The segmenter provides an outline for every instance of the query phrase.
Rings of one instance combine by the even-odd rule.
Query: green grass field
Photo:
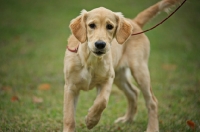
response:
[[[70,31],[68,27],[70,20],[76,17],[82,9],[90,10],[99,6],[103,6],[117,12],[123,12],[125,17],[133,18],[138,13],[144,9],[154,4],[158,0],[145,0],[141,1],[137,0],[117,0],[113,1],[109,0],[94,1],[90,0],[81,1],[75,0],[51,0],[47,1],[35,0],[33,1],[19,0],[0,1],[0,132],[31,131],[35,132],[58,131],[62,131],[63,105],[63,88],[64,84],[63,73],[63,60],[68,38]],[[151,54],[149,62],[149,67],[151,75],[152,88],[159,102],[159,112],[160,132],[200,132],[200,38],[199,34],[200,28],[200,15],[199,10],[200,6],[200,2],[196,0],[188,0],[184,6],[173,16],[166,22],[154,30],[147,33],[151,43]],[[147,113],[142,95],[140,93],[138,104],[138,112],[136,120],[132,123],[128,124],[114,124],[114,120],[125,113],[126,109],[126,100],[124,95],[114,85],[108,106],[104,112],[98,125],[89,132],[144,132],[147,125]],[[88,131],[84,123],[84,119],[90,106],[92,105],[97,91],[93,90],[88,92],[81,92],[77,108],[76,119],[76,124],[77,132],[84,132]],[[167,13],[162,13],[144,27],[146,28],[153,26],[167,16]],[[185,122],[190,121],[194,122],[194,129]]]

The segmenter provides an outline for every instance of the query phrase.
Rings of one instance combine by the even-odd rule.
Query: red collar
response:
[[[78,51],[79,45],[74,49],[70,49],[67,45],[67,49],[72,52],[77,53]]]

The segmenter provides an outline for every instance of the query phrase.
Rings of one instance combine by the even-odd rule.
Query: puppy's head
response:
[[[123,44],[128,38],[131,35],[132,31],[132,27],[130,23],[125,19],[121,13],[116,13],[102,7],[91,10],[91,11],[88,12],[85,10],[82,11],[80,16],[72,20],[70,24],[70,28],[74,36],[82,43],[87,42],[89,50],[97,56],[101,56],[107,53],[110,49],[112,40],[115,38],[119,44]]]

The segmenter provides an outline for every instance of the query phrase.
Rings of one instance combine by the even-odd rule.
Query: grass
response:
[[[83,1],[73,0],[63,1],[65,0],[57,0],[41,1],[37,0],[31,1],[17,0],[0,1],[0,100],[0,131],[6,132],[15,131],[62,131],[63,87],[64,83],[63,76],[63,60],[67,42],[66,40],[70,33],[68,27],[70,20],[77,16],[82,9],[90,10],[96,7],[103,6],[115,11],[123,12],[126,17],[133,18],[137,13],[156,2],[158,0],[148,1],[135,1],[127,0],[121,1],[117,0],[116,2],[105,0],[97,1],[87,0]],[[200,18],[199,7],[200,1],[188,1],[173,17],[156,29],[147,33],[151,43],[151,54],[149,62],[149,66],[153,90],[159,101],[159,119],[161,132],[196,132],[200,131],[200,69],[200,47],[199,42]],[[138,113],[135,122],[128,124],[113,124],[114,120],[125,113],[126,109],[126,100],[123,94],[114,86],[112,92],[108,106],[104,112],[98,125],[89,132],[142,132],[146,129],[147,123],[147,112],[145,107],[145,103],[141,93],[138,102]],[[77,108],[76,121],[77,132],[86,132],[87,130],[84,122],[84,118],[95,97],[96,91],[93,90],[88,92],[81,92]],[[167,15],[163,13],[148,24],[145,28],[151,27]],[[189,120],[194,121],[196,128],[192,129],[185,123]],[[42,84],[47,84],[48,87],[40,88]],[[42,99],[42,101],[34,101],[34,96],[38,99]]]

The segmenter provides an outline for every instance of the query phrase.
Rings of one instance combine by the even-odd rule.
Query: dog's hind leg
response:
[[[136,81],[137,82],[140,89],[143,94],[146,104],[146,105],[148,112],[148,121],[147,132],[157,132],[159,131],[158,118],[158,104],[157,100],[152,91],[150,84],[150,75],[149,70],[147,64],[147,62],[143,61],[139,60],[141,61],[131,61],[136,63],[131,63],[130,66],[131,71]]]
[[[128,72],[131,71],[127,68],[123,68],[125,69],[121,69],[116,72],[116,75],[114,83],[116,84],[119,89],[123,91],[126,96],[128,103],[128,105],[126,113],[124,116],[120,117],[116,120],[115,119],[115,123],[121,122],[125,123],[123,122],[131,122],[133,119],[137,111],[137,100],[139,92],[137,88],[137,87],[132,84],[130,79],[128,75]]]

